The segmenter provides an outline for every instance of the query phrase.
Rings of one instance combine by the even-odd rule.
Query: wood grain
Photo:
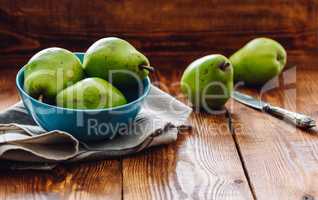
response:
[[[29,200],[52,199],[70,199],[79,200],[98,199],[102,200],[107,199],[122,200],[121,191],[122,187],[121,162],[114,160],[109,160],[107,161],[95,162],[78,164],[66,166],[60,166],[51,171],[0,171],[0,199]]]
[[[318,165],[318,129],[307,132],[297,129],[293,126],[283,121],[233,102],[233,113],[236,130],[236,139],[243,158],[243,162],[248,172],[252,188],[256,195],[258,200],[268,199],[270,193],[270,198],[274,200],[283,199],[318,199],[318,193],[317,187]],[[280,78],[280,85],[274,84],[272,86],[278,85],[262,95],[263,99],[275,105],[291,110],[305,113],[312,116],[317,120],[318,116],[317,110],[318,106],[317,79],[318,74],[317,70],[291,69]],[[256,95],[257,92],[249,90],[244,91]]]
[[[176,144],[172,144],[166,147],[152,149],[143,154],[123,159],[123,197],[128,200],[143,199],[205,199],[209,200],[214,199],[245,199],[253,199],[249,189],[248,183],[245,177],[239,157],[237,153],[233,139],[229,131],[227,121],[224,115],[214,116],[202,113],[193,113],[190,120],[194,128],[192,133],[187,132],[180,135]],[[165,74],[157,74],[157,81],[160,81],[162,88],[177,96],[180,94],[174,83],[178,83],[180,74],[175,71],[171,71],[168,76]]]
[[[19,97],[17,93],[15,81],[16,73],[17,75],[17,70],[7,69],[1,69],[0,76],[0,110],[6,109],[7,108],[15,103],[19,101]]]
[[[317,52],[318,36],[317,31],[318,25],[317,14],[318,1],[314,0],[292,1],[280,0],[262,0],[254,1],[246,0],[238,1],[232,0],[222,1],[218,0],[206,1],[177,0],[173,1],[164,0],[159,2],[138,0],[124,1],[105,0],[107,1],[66,0],[54,1],[29,0],[25,1],[0,0],[0,65],[11,68],[21,66],[36,52],[46,47],[57,46],[67,48],[73,51],[85,51],[93,42],[102,37],[111,36],[118,36],[128,40],[149,57],[153,65],[162,68],[183,68],[196,58],[205,55],[213,53],[220,53],[228,56],[238,49],[248,41],[255,37],[267,36],[278,40],[286,47],[290,54],[301,57]]]

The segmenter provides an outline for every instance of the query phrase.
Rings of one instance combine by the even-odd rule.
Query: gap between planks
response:
[[[244,173],[245,176],[248,183],[248,185],[254,200],[257,200],[256,194],[252,186],[251,179],[250,181],[250,176],[247,169],[240,147],[238,143],[236,135],[235,128],[233,125],[232,117],[231,113],[227,108],[226,110],[226,117],[228,121],[228,127],[232,137],[235,144],[235,147],[237,151],[239,158],[241,162]]]

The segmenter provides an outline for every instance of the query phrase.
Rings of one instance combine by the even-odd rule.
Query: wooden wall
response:
[[[252,38],[262,36],[271,37],[280,41],[287,48],[288,53],[302,58],[315,54],[318,50],[318,0],[214,0],[206,1],[174,0],[149,1],[143,0],[61,0],[57,1],[49,0],[0,0],[0,68],[7,67],[13,68],[25,63],[30,56],[41,49],[52,46],[57,46],[67,48],[73,51],[84,51],[97,39],[108,36],[118,36],[128,40],[145,53],[150,59],[153,65],[162,68],[183,68],[190,62],[197,57],[212,53],[220,53],[229,55]]]

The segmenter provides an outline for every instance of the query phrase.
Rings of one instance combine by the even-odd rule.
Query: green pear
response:
[[[81,81],[80,81],[73,85],[66,88],[59,93],[56,98],[57,106],[62,107],[74,109],[100,109],[113,107],[123,105],[127,103],[127,101],[125,97],[118,89],[113,86],[107,81],[100,78],[87,78]]]
[[[24,88],[27,93],[31,96],[35,98],[41,97],[44,102],[54,103],[56,94],[68,86],[77,82],[83,78],[84,74],[80,60],[71,52],[65,49],[54,47],[52,48],[48,48],[41,51],[34,55],[28,62],[25,67],[24,76]]]
[[[181,81],[181,91],[185,94],[195,107],[200,107],[207,111],[210,109],[217,110],[222,109],[227,101],[230,97],[233,89],[233,71],[231,63],[227,58],[222,55],[217,54],[213,55],[209,55],[198,59],[193,62],[187,67],[182,76]]]
[[[120,85],[124,85],[128,86],[131,84],[144,79],[148,74],[148,70],[153,69],[149,65],[148,59],[141,53],[134,48],[131,44],[124,40],[119,38],[113,37],[107,37],[109,38],[104,38],[97,41],[88,49],[84,56],[83,65],[85,71],[88,76],[93,77],[99,77],[109,81],[116,86]]]
[[[242,81],[247,85],[256,86],[260,86],[276,76],[282,71],[286,63],[287,59],[287,55],[285,50],[282,45],[275,41],[271,39],[267,38],[256,38],[248,43],[242,48],[235,53],[230,57],[234,70],[234,78],[235,82]]]

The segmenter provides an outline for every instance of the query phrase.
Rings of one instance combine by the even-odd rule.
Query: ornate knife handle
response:
[[[296,125],[297,127],[305,129],[311,128],[316,126],[316,124],[315,120],[310,117],[303,114],[298,113],[289,111],[278,107],[272,106],[267,104],[267,105],[264,106],[263,109],[265,112],[283,119],[291,123]]]

